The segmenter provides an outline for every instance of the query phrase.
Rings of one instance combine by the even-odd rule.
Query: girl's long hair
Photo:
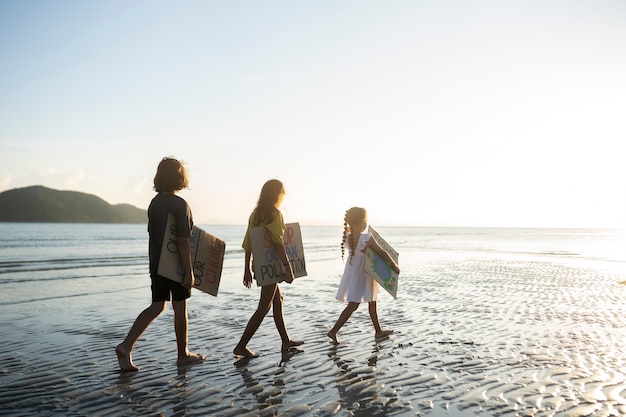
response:
[[[276,203],[279,201],[280,195],[284,193],[283,183],[276,179],[271,179],[264,184],[260,193],[256,207],[254,211],[253,222],[254,225],[260,225],[272,223],[274,216],[274,212],[276,209]]]
[[[366,209],[359,207],[353,207],[346,211],[344,218],[344,225],[343,236],[341,244],[342,256],[342,260],[344,259],[346,243],[347,240],[350,251],[350,262],[354,256],[359,237],[357,233],[352,233],[352,229],[366,218]]]

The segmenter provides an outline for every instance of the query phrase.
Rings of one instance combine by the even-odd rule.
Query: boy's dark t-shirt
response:
[[[189,237],[193,226],[193,220],[190,208],[186,201],[182,198],[174,194],[164,193],[158,193],[152,200],[148,209],[149,256],[150,274],[156,276],[157,274],[159,261],[168,219],[168,214],[172,213],[176,219],[177,236],[182,237]]]

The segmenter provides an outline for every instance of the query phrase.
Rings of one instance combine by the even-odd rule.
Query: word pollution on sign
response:
[[[193,225],[189,240],[193,270],[195,279],[193,286],[198,289],[213,296],[217,296],[221,276],[226,243],[218,238]],[[175,217],[170,213],[169,215],[158,268],[158,274],[174,281],[182,283],[184,279],[184,271],[179,252]]]
[[[250,229],[249,236],[252,248],[254,276],[259,286],[282,282],[287,277],[287,272],[274,247],[274,244],[268,231],[265,227],[255,227]],[[283,237],[283,243],[293,271],[295,279],[307,275],[300,227],[299,223],[290,223],[285,225],[285,231]]]
[[[371,276],[395,299],[397,298],[398,280],[398,276],[388,263],[377,253],[368,246],[365,253],[366,259],[364,270]],[[378,244],[382,248],[387,252],[394,261],[398,264],[399,255],[370,225],[368,230],[372,237]]]

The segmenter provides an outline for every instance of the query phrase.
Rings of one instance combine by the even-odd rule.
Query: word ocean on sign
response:
[[[366,260],[364,268],[367,273],[371,276],[395,299],[397,298],[398,280],[398,275],[385,260],[372,249],[368,247],[366,250]],[[398,252],[393,249],[370,225],[368,230],[372,237],[378,244],[382,248],[389,253],[390,257],[398,264],[399,255]]]
[[[252,248],[254,276],[258,286],[263,286],[284,281],[287,273],[285,268],[282,264],[275,249],[269,233],[265,227],[255,227],[250,229],[249,235]],[[283,243],[293,271],[295,279],[307,275],[300,227],[299,223],[290,223],[285,225],[285,231],[283,237]]]
[[[189,239],[195,281],[193,286],[198,289],[211,295],[217,296],[222,271],[226,242],[193,225]],[[158,274],[182,284],[184,277],[184,272],[182,263],[180,259],[176,228],[175,217],[169,214],[158,270]]]

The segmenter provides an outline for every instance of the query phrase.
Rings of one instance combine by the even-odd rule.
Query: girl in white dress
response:
[[[370,276],[366,272],[364,268],[366,258],[365,253],[366,248],[369,247],[379,254],[383,259],[391,265],[395,272],[399,274],[399,267],[386,251],[372,238],[370,233],[366,232],[367,228],[367,213],[364,208],[353,207],[346,212],[344,219],[344,229],[342,243],[342,260],[345,254],[345,248],[349,247],[349,253],[345,268],[336,297],[340,301],[348,301],[348,304],[333,327],[327,334],[334,344],[338,344],[337,334],[340,329],[348,320],[352,314],[358,307],[360,303],[368,302],[369,312],[375,331],[375,337],[380,338],[390,335],[394,331],[388,330],[382,330],[378,320],[376,305],[378,290],[378,283]]]

